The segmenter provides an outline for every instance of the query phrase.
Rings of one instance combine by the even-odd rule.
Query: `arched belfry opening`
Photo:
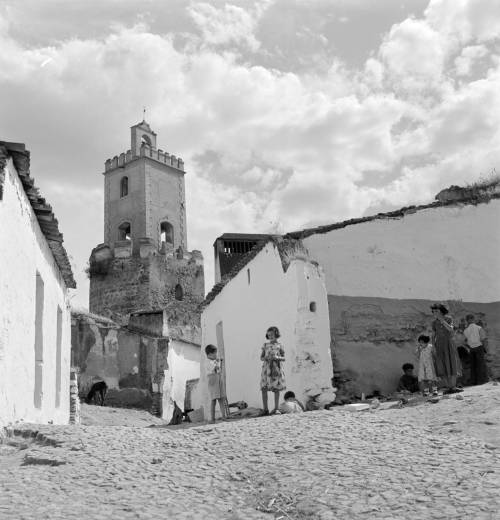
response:
[[[163,244],[169,244],[173,246],[174,244],[174,232],[173,227],[168,221],[164,221],[160,223],[160,245],[162,248]]]
[[[118,228],[118,240],[122,241],[125,240],[131,240],[131,226],[130,222],[123,222]]]
[[[145,134],[144,133],[141,137],[141,145],[145,145],[151,148],[152,144],[151,140],[149,136]]]
[[[129,189],[129,180],[127,176],[125,176],[121,178],[120,185],[120,197],[122,198],[128,195]]]

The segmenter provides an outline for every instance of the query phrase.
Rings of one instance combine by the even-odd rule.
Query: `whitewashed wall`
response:
[[[260,354],[267,327],[274,325],[279,328],[286,358],[284,363],[287,389],[294,391],[299,399],[305,399],[306,391],[329,389],[333,373],[330,352],[330,341],[328,307],[324,282],[320,268],[306,260],[293,260],[284,274],[279,254],[273,243],[269,244],[230,281],[202,313],[202,352],[200,370],[200,381],[193,400],[195,408],[202,404],[206,418],[209,404],[206,392],[206,357],[203,348],[210,343],[217,345],[216,325],[222,320],[225,357],[227,394],[229,402],[243,400],[253,407],[262,407],[260,384],[261,367]],[[309,305],[312,301],[316,302],[316,312],[310,312]],[[269,403],[273,405],[273,395],[269,393]]]
[[[177,340],[172,339],[169,343],[169,348],[167,360],[169,368],[165,372],[165,376],[163,388],[163,393],[162,418],[171,420],[174,409],[174,401],[178,405],[181,410],[184,410],[184,403],[186,387],[186,381],[200,378],[200,347],[192,344]]]
[[[500,301],[500,199],[494,199],[487,203],[451,206],[421,210],[400,219],[381,219],[349,226],[322,234],[315,234],[303,240],[311,255],[324,269],[328,294],[393,298],[418,298],[434,300],[459,300],[479,302]]]
[[[70,314],[67,302],[65,284],[23,189],[15,169],[10,158],[7,164],[3,198],[0,202],[0,409],[1,421],[8,422],[20,420],[28,422],[66,424],[69,419],[69,389],[71,336],[70,325]],[[43,334],[43,362],[42,405],[40,409],[34,407],[35,355],[35,292],[37,271],[44,283]],[[56,408],[56,361],[57,309],[59,305],[62,313],[60,405]]]
[[[401,373],[401,365],[406,362],[415,363],[414,350],[416,339],[420,333],[429,331],[432,318],[430,304],[437,301],[450,301],[452,315],[456,322],[470,312],[480,317],[487,326],[490,342],[489,367],[494,378],[500,376],[500,323],[498,317],[498,303],[500,299],[500,199],[493,199],[488,203],[457,205],[424,209],[397,219],[378,219],[311,236],[302,240],[312,256],[324,269],[328,294],[336,376],[351,383],[348,393],[358,395],[376,390],[386,393],[394,391]]]

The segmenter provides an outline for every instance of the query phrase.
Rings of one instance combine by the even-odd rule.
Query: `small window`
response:
[[[124,197],[128,195],[128,177],[126,176],[124,177],[122,177],[120,183],[120,197]]]
[[[161,244],[166,243],[172,244],[172,246],[174,242],[173,237],[173,226],[168,222],[161,222],[160,227],[160,242]]]
[[[131,240],[131,226],[129,222],[125,222],[120,225],[118,229],[119,232],[118,236],[119,240]]]
[[[316,307],[316,302],[312,301],[309,306],[310,312],[316,312],[317,306]]]
[[[251,280],[251,276],[250,269],[247,269],[247,277],[248,283],[250,286]]]
[[[184,292],[182,286],[179,284],[177,284],[175,288],[175,299],[179,301],[182,301],[184,297]]]

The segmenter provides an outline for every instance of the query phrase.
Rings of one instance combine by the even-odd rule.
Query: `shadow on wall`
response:
[[[401,300],[382,298],[337,296],[328,295],[335,384],[339,389],[339,397],[349,399],[362,393],[371,394],[375,389],[384,394],[393,393],[402,374],[401,367],[404,362],[416,363],[414,351],[418,335],[424,332],[430,332],[432,319],[430,306],[435,301],[425,300]],[[487,359],[491,377],[500,378],[500,302],[484,303],[448,301],[451,316],[458,327],[467,314],[472,313],[480,320],[488,335],[490,353]],[[456,334],[458,345],[463,339],[461,334]]]

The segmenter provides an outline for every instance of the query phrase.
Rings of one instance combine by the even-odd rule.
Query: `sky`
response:
[[[490,178],[500,167],[500,1],[494,0],[255,0],[248,1],[114,0],[0,0],[0,140],[24,142],[31,153],[31,174],[57,216],[79,288],[70,295],[74,306],[88,306],[88,281],[84,272],[92,248],[103,241],[103,161],[129,149],[131,126],[141,121],[146,106],[146,119],[158,135],[158,147],[185,159],[188,248],[201,250],[205,258],[206,291],[213,285],[213,241],[224,232],[281,233],[432,201],[441,188]]]

